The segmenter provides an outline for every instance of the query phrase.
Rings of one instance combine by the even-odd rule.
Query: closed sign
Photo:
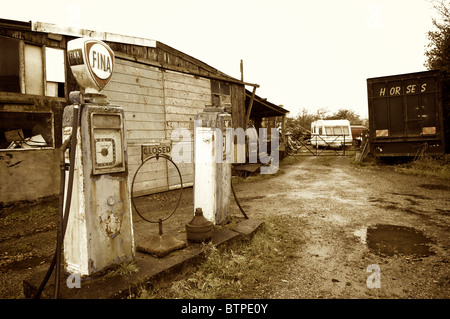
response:
[[[170,143],[156,143],[154,144],[150,144],[142,145],[141,148],[141,154],[142,160],[144,160],[149,157],[151,156],[155,156],[157,154],[165,154],[169,156],[170,156],[171,151],[171,147]]]

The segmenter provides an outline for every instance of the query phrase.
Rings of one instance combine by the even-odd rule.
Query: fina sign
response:
[[[114,52],[103,42],[98,40],[87,38],[79,38],[68,42],[68,61],[74,75],[79,85],[86,89],[87,92],[95,93],[103,89],[109,82],[113,74],[114,62]]]

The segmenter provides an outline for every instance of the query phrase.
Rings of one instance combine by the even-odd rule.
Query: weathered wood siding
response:
[[[231,110],[233,126],[235,128],[243,128],[245,131],[245,118],[246,114],[245,101],[245,88],[243,85],[231,84],[231,98],[232,108]]]
[[[185,129],[189,130],[191,136],[189,142],[176,138],[172,142],[172,150],[176,143],[183,146],[183,150],[189,151],[190,163],[176,163],[182,175],[184,185],[193,185],[193,171],[194,167],[193,154],[193,142],[194,120],[195,115],[203,110],[206,105],[211,105],[211,85],[209,79],[201,78],[186,74],[170,71],[163,72],[164,82],[165,110],[166,110],[166,139],[171,140],[173,131],[179,129]],[[177,171],[173,164],[168,165],[168,179],[170,187],[175,187],[179,185],[179,176]]]
[[[165,142],[165,120],[164,97],[162,73],[158,68],[119,59],[116,59],[114,74],[109,84],[103,92],[107,95],[111,104],[122,106],[125,112],[126,135],[128,150],[129,175],[131,180],[142,161],[141,152],[141,146],[145,144]],[[161,191],[168,189],[167,164],[163,161],[149,160],[140,170],[136,177],[133,196]]]
[[[182,73],[170,71],[162,71],[158,68],[143,64],[116,58],[116,64],[113,76],[104,92],[108,97],[111,104],[115,104],[123,107],[125,112],[126,135],[127,141],[130,182],[142,161],[141,146],[147,144],[159,143],[164,144],[170,143],[173,148],[176,143],[183,143],[183,149],[188,151],[191,159],[189,163],[176,163],[181,172],[184,186],[193,185],[193,138],[194,116],[211,103],[211,97],[210,80]],[[179,187],[180,181],[178,173],[174,165],[164,159],[151,159],[141,167],[135,180],[133,196],[148,194]],[[190,133],[189,141],[181,141],[176,137],[172,142],[172,133],[178,129],[187,129]]]

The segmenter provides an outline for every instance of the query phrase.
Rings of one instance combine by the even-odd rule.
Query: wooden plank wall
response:
[[[178,139],[171,140],[173,131],[180,128],[190,130],[190,141],[182,148],[190,152],[191,163],[176,163],[181,172],[184,186],[193,185],[193,138],[194,116],[207,105],[211,104],[210,80],[172,71],[163,71],[155,67],[117,58],[113,76],[110,82],[103,92],[107,95],[111,104],[115,104],[123,107],[125,112],[126,134],[128,149],[129,176],[131,180],[142,161],[141,154],[141,148],[142,144],[161,143],[171,143],[173,148],[176,143],[181,143]],[[150,160],[141,167],[135,181],[133,196],[138,196],[157,192],[179,187],[180,181],[178,173],[174,165],[163,158]]]
[[[193,185],[193,171],[194,167],[193,156],[193,141],[194,119],[195,115],[203,110],[205,106],[211,104],[211,89],[210,80],[182,73],[167,70],[164,74],[164,87],[166,118],[166,139],[170,140],[172,136],[173,131],[177,129],[186,129],[190,131],[190,142],[186,143],[177,138],[172,141],[172,149],[177,142],[182,144],[184,150],[190,150],[191,163],[176,163],[181,172],[184,186]],[[169,164],[168,173],[169,186],[172,188],[179,186],[179,176],[177,171],[173,164]]]
[[[233,126],[235,128],[242,128],[246,131],[245,122],[246,111],[245,104],[245,88],[243,85],[231,84],[231,96],[232,110],[231,110]]]
[[[115,70],[112,79],[104,91],[108,97],[111,104],[115,104],[123,107],[125,114],[126,135],[128,150],[128,161],[129,175],[131,180],[142,161],[141,154],[141,145],[151,143],[165,141],[165,116],[163,82],[162,72],[157,68],[116,58]],[[167,165],[165,161],[150,160],[141,167],[135,181],[133,196],[168,190],[167,175]]]

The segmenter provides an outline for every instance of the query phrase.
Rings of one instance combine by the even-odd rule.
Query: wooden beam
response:
[[[251,98],[247,112],[246,117],[245,125],[244,129],[248,129],[247,128],[249,121],[252,108],[255,96],[256,90],[257,87],[255,86],[254,85]]]

